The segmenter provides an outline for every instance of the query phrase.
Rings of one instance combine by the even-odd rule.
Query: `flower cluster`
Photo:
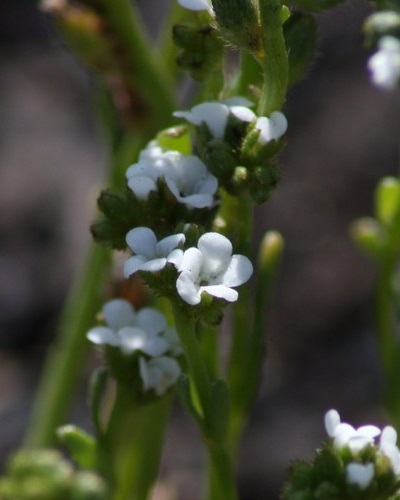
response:
[[[232,288],[246,283],[254,270],[249,259],[242,255],[232,255],[232,244],[228,239],[219,233],[211,232],[203,234],[199,239],[196,247],[190,247],[184,251],[176,247],[185,241],[185,235],[179,234],[170,236],[158,242],[154,233],[150,228],[141,227],[130,231],[127,236],[128,245],[136,254],[126,260],[124,268],[125,278],[138,271],[157,272],[163,269],[168,263],[173,265],[179,273],[176,283],[176,289],[180,297],[189,305],[196,305],[200,303],[203,293],[228,302],[235,302],[238,297],[238,292]]]
[[[111,346],[120,350],[123,355],[127,356],[137,354],[139,358],[139,371],[143,386],[143,391],[154,390],[157,395],[163,395],[168,388],[174,385],[181,372],[179,364],[174,357],[181,353],[176,333],[172,329],[168,328],[165,316],[157,310],[150,308],[144,308],[137,312],[130,303],[122,299],[115,299],[108,302],[103,306],[102,313],[106,326],[93,327],[87,334],[88,340],[97,345]]]
[[[375,471],[375,462],[377,458],[384,457],[389,463],[393,473],[397,476],[400,474],[400,452],[396,444],[397,438],[397,434],[394,428],[390,426],[385,427],[382,431],[377,427],[373,425],[367,425],[356,428],[347,423],[342,423],[339,414],[336,410],[332,409],[327,412],[325,416],[325,426],[328,434],[333,440],[333,446],[339,450],[346,448],[350,450],[353,460],[346,464],[346,478],[348,483],[356,485],[361,489],[367,488],[371,483],[374,477]],[[366,462],[362,460],[362,451],[369,447],[375,448],[376,456],[374,462]],[[379,443],[375,444],[375,439],[379,437]]]
[[[325,426],[329,439],[318,449],[312,461],[298,461],[291,468],[290,475],[282,496],[283,500],[290,500],[297,498],[345,499],[349,498],[371,500],[384,500],[397,498],[400,491],[400,452],[396,443],[397,439],[397,434],[394,428],[390,426],[381,429],[373,425],[366,425],[356,428],[349,424],[341,421],[339,413],[332,409],[325,414]]]

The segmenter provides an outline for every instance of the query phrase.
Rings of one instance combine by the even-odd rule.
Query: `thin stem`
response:
[[[196,334],[196,325],[194,320],[186,316],[183,311],[178,305],[174,304],[173,308],[176,330],[177,330],[188,365],[190,377],[192,378],[197,393],[199,398],[204,418],[207,418],[211,391],[211,382],[207,367],[202,356],[200,346]]]
[[[55,430],[62,422],[79,379],[80,371],[88,350],[88,343],[84,335],[92,324],[94,317],[100,306],[103,282],[110,263],[110,251],[93,244],[88,253],[85,265],[71,292],[63,312],[59,328],[59,336],[49,355],[48,360],[43,370],[41,381],[33,408],[31,420],[26,437],[25,444],[30,447],[44,447],[52,445],[55,439]]]
[[[263,70],[263,76],[264,80],[261,97],[258,110],[259,114],[268,116],[273,112],[281,109],[286,97],[288,82],[288,61],[282,27],[281,14],[282,4],[280,0],[260,0],[260,9],[263,37],[263,46],[264,52],[259,60]]]
[[[96,4],[101,9],[101,13],[107,21],[120,44],[126,61],[126,66],[124,70],[124,74],[138,92],[144,97],[146,104],[159,127],[163,127],[170,121],[174,106],[174,100],[172,90],[163,73],[163,65],[157,61],[155,54],[151,49],[151,44],[143,28],[143,24],[139,19],[138,12],[129,0],[96,0]]]

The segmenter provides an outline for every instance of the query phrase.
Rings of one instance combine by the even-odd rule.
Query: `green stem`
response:
[[[208,435],[213,426],[214,418],[211,406],[212,385],[210,376],[207,369],[207,365],[203,359],[199,343],[196,336],[196,325],[194,320],[186,315],[177,303],[173,307],[176,328],[181,342],[188,366],[189,375],[192,380],[200,403],[203,421],[201,425],[204,442],[208,450],[208,489],[207,496],[208,500],[237,500],[237,496],[232,462],[226,441],[225,436]]]
[[[85,337],[85,333],[92,325],[94,317],[100,306],[104,278],[110,263],[110,251],[93,244],[88,253],[85,265],[71,292],[63,312],[60,324],[58,338],[50,353],[42,374],[41,381],[33,408],[31,420],[26,437],[25,444],[30,447],[45,447],[53,444],[55,440],[55,429],[62,423],[68,408],[70,400],[78,382],[81,368],[88,350],[88,343]]]
[[[231,447],[235,448],[242,424],[243,420],[242,401],[244,394],[247,390],[247,376],[244,365],[249,347],[249,325],[252,322],[250,310],[251,299],[249,287],[245,286],[240,289],[238,301],[233,305],[233,334],[228,369],[228,379],[231,397],[231,410],[230,433]],[[232,215],[237,222],[237,234],[235,251],[249,255],[251,246],[251,237],[253,229],[253,206],[250,198],[246,196],[235,199],[231,207]]]
[[[211,390],[211,381],[206,364],[203,358],[198,340],[196,336],[196,324],[194,319],[186,316],[183,310],[175,303],[173,309],[175,324],[179,337],[188,365],[190,377],[192,378],[201,406],[203,417],[207,419]]]
[[[174,97],[169,84],[163,73],[163,65],[157,61],[156,55],[151,48],[151,43],[143,29],[143,23],[139,19],[138,12],[129,0],[96,0],[96,4],[100,6],[101,13],[105,18],[120,44],[126,60],[126,67],[124,71],[125,77],[132,83],[132,87],[142,95],[158,127],[163,127],[170,122],[174,106]]]
[[[260,0],[260,10],[263,38],[263,46],[264,52],[259,61],[262,67],[264,80],[258,111],[260,115],[264,115],[268,116],[273,112],[281,109],[286,97],[288,82],[288,60],[282,27],[281,14],[282,4],[280,0]]]
[[[109,477],[114,486],[113,500],[147,499],[157,477],[162,451],[166,424],[170,411],[172,400],[171,396],[164,396],[150,403],[139,405],[133,401],[130,388],[123,388],[118,384],[116,399],[110,419],[109,425],[105,439],[100,442],[104,448],[101,454],[103,458],[103,474]]]

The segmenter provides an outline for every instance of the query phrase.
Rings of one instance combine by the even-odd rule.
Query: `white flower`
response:
[[[190,123],[199,127],[202,123],[206,124],[210,132],[214,138],[223,138],[230,113],[240,120],[246,122],[252,122],[257,116],[247,107],[253,104],[246,99],[241,97],[237,97],[223,102],[205,102],[195,106],[189,111],[178,111],[173,113],[174,116],[186,119]]]
[[[396,444],[397,438],[397,433],[395,429],[390,426],[386,426],[382,431],[380,438],[380,442],[379,447],[382,454],[386,456],[389,460],[391,464],[393,472],[398,476],[400,473],[400,452]]]
[[[377,86],[386,89],[392,89],[396,87],[400,79],[400,41],[396,38],[392,36],[383,36],[378,43],[378,51],[369,58],[368,63],[368,69],[370,70],[372,82]]]
[[[174,260],[174,251],[179,245],[184,243],[185,239],[185,235],[181,233],[169,236],[159,241],[157,239],[154,233],[150,228],[144,227],[137,227],[128,232],[126,239],[127,244],[136,255],[130,257],[125,261],[124,268],[124,277],[127,278],[138,271],[144,271],[155,272],[164,268],[167,263]]]
[[[334,445],[336,448],[349,447],[352,452],[356,453],[369,445],[374,444],[374,438],[378,436],[381,432],[378,427],[371,425],[362,426],[356,429],[347,423],[341,423],[339,413],[335,410],[329,410],[325,416],[325,426],[328,434],[334,441]]]
[[[141,357],[139,360],[139,372],[143,382],[143,387],[144,391],[154,390],[156,394],[160,396],[165,393],[168,388],[175,384],[181,372],[180,367],[176,360],[165,356],[158,357],[148,360],[148,361]]]
[[[166,320],[163,314],[154,309],[148,308],[143,308],[137,314],[130,303],[122,299],[115,299],[105,304],[102,311],[107,327],[96,327],[91,329],[87,334],[87,338],[96,345],[108,345],[119,347],[123,353],[128,355],[136,351],[140,351],[150,356],[159,356],[167,352],[170,347],[168,341],[160,335],[166,329]]]
[[[260,131],[260,135],[258,141],[264,145],[272,140],[276,140],[283,136],[287,130],[288,124],[286,117],[280,112],[272,112],[269,118],[265,117],[259,117],[256,122],[255,128]]]
[[[178,201],[190,208],[201,208],[212,207],[214,204],[214,196],[218,188],[218,181],[213,175],[209,173],[204,163],[196,156],[190,155],[191,156],[182,155],[174,161],[167,166],[165,173],[165,181],[169,189]]]
[[[196,11],[207,10],[211,13],[212,12],[212,8],[210,4],[207,0],[178,0],[178,3],[183,7],[190,10]]]
[[[164,179],[169,189],[178,202],[184,204],[189,208],[202,208],[211,207],[215,204],[214,196],[218,188],[218,181],[207,169],[206,165],[196,156],[182,154],[176,151],[165,151],[157,145],[156,141],[152,141],[146,149],[140,154],[139,161],[128,168],[126,175],[129,187],[139,199],[146,200],[150,192],[157,190],[157,179]]]
[[[367,464],[363,464],[355,462],[352,462],[346,465],[346,478],[348,483],[357,485],[360,489],[364,489],[368,487],[372,480],[374,476],[374,465],[371,463]]]
[[[215,297],[231,302],[236,301],[238,297],[238,292],[232,288],[245,283],[250,277],[253,271],[253,266],[247,257],[240,255],[232,255],[232,244],[228,239],[218,233],[213,232],[205,234],[199,238],[197,248],[192,247],[184,252],[178,270],[180,274],[177,280],[177,290],[182,299],[190,305],[200,304],[202,292],[205,292]]]

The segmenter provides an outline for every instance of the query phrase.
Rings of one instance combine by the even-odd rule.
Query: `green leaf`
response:
[[[208,437],[214,438],[217,442],[221,442],[225,439],[229,426],[229,418],[230,404],[229,391],[226,383],[223,379],[218,379],[212,383],[211,389],[211,393],[208,411],[207,428]]]

